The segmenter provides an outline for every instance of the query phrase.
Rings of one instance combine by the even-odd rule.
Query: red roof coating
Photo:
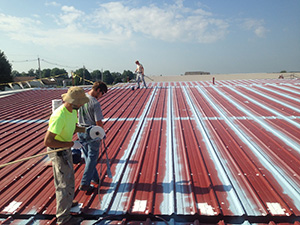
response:
[[[259,223],[263,224],[272,223],[300,224],[300,84],[299,80],[283,80],[249,80],[217,81],[215,85],[208,81],[190,82],[169,82],[151,83],[148,89],[131,90],[130,84],[116,86],[112,88],[100,99],[105,119],[104,125],[107,134],[106,145],[113,177],[109,178],[106,174],[106,157],[102,147],[97,168],[101,176],[100,194],[96,191],[90,194],[78,190],[84,167],[83,162],[74,166],[76,183],[75,198],[81,205],[77,212],[86,220],[81,224],[93,224],[99,219],[107,223],[201,223],[222,224]],[[55,224],[55,195],[51,163],[46,155],[0,168],[0,222],[7,224]],[[59,98],[68,89],[35,89],[1,97],[0,102],[0,164],[9,162],[45,152],[43,141],[52,106],[51,100]]]

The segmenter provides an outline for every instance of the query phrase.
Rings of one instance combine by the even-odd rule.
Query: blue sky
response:
[[[41,69],[57,67],[72,71],[84,66],[91,72],[97,69],[109,70],[113,72],[122,72],[126,70],[135,71],[135,60],[139,60],[144,65],[146,75],[178,75],[183,74],[187,71],[207,71],[214,74],[223,73],[246,73],[292,71],[300,71],[300,0],[167,0],[126,0],[122,1],[90,0],[83,1],[79,0],[46,1],[42,0],[0,0],[0,50],[4,52],[14,69],[20,72],[38,68],[37,58],[41,58]]]

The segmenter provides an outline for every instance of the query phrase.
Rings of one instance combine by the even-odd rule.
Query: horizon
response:
[[[188,71],[206,71],[212,74],[265,73],[274,73],[274,71],[300,71],[299,59],[300,55],[300,1],[296,0],[285,1],[281,0],[255,0],[220,2],[205,0],[198,1],[168,0],[163,1],[153,0],[139,1],[135,0],[113,1],[108,0],[102,1],[91,0],[86,2],[76,2],[69,0],[57,1],[39,1],[29,0],[24,4],[20,4],[18,0],[2,1],[0,17],[1,48],[14,70],[27,73],[31,69],[38,69],[38,58],[44,59],[40,61],[41,70],[56,67],[65,69],[69,72],[84,67],[90,71],[99,70],[121,73],[125,70],[135,71],[135,60],[139,60],[145,68],[145,74],[149,76],[174,76],[181,75]]]

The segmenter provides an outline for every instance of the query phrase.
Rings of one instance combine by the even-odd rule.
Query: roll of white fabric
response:
[[[105,136],[106,135],[104,129],[102,127],[98,126],[93,126],[90,131],[89,134],[91,138],[91,139],[95,139],[98,138],[102,140]]]

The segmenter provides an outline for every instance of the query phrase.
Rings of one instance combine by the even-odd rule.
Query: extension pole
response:
[[[153,79],[146,75],[144,75],[145,77],[152,81],[155,81]]]
[[[53,153],[58,152],[65,150],[70,149],[70,147],[63,147],[65,148],[61,148],[47,152],[46,152],[39,154],[35,155],[25,158],[14,161],[1,165],[0,164],[0,168],[16,163],[32,159],[33,158],[39,157],[42,156]],[[93,140],[81,143],[83,145],[85,145],[89,143],[98,139],[99,139],[98,137],[94,139]],[[109,176],[111,177],[110,167],[109,165],[109,161],[106,163],[108,163],[110,175]],[[108,157],[107,155],[107,159],[108,161]],[[55,111],[54,107],[53,108]],[[98,135],[97,132],[96,134]]]
[[[104,140],[103,139],[103,144],[105,149],[106,157],[107,170],[107,174],[109,178],[112,178],[111,167],[110,169],[110,164],[107,151],[107,148]]]
[[[70,149],[69,147],[64,147],[66,148],[62,148],[54,150],[49,152],[45,152],[40,154],[35,155],[25,158],[14,161],[4,164],[0,165],[0,168],[2,168],[6,166],[14,164],[20,162],[29,160],[34,158],[39,157],[53,153],[58,152],[65,150]]]

